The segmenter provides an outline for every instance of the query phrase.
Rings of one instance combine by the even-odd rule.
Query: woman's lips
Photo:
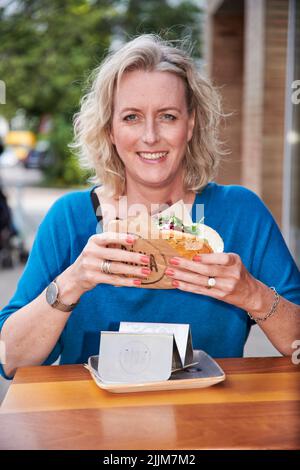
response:
[[[144,162],[149,163],[158,163],[163,161],[166,159],[168,152],[166,151],[161,151],[157,152],[137,152],[137,154]]]

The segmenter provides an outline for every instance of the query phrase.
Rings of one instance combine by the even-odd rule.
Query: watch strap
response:
[[[52,282],[55,284],[57,291],[57,299],[53,302],[52,307],[64,312],[69,312],[73,310],[79,303],[79,301],[75,303],[67,305],[60,301],[59,296],[59,290],[57,282],[57,281],[56,277]]]
[[[61,311],[65,312],[69,312],[73,310],[78,304],[79,302],[73,304],[67,305],[58,300],[56,300],[52,305],[53,308],[56,308],[60,310]]]

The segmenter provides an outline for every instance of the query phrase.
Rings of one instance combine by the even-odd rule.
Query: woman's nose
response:
[[[153,144],[157,142],[159,137],[158,136],[158,129],[157,129],[154,121],[151,120],[146,122],[144,127],[142,139],[143,142],[149,144],[149,145]]]

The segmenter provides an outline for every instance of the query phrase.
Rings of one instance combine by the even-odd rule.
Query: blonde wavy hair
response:
[[[195,123],[192,137],[187,146],[186,154],[183,160],[184,170],[184,190],[199,191],[210,181],[214,178],[221,156],[226,153],[222,148],[218,136],[220,118],[224,116],[221,111],[220,98],[215,88],[210,84],[208,80],[201,76],[189,54],[183,50],[153,34],[144,34],[123,45],[118,51],[110,53],[100,65],[94,71],[90,79],[92,83],[88,92],[82,99],[80,110],[74,117],[74,142],[70,145],[78,153],[82,167],[95,170],[95,175],[90,181],[102,184],[102,190],[106,195],[115,196],[125,195],[126,190],[125,167],[110,139],[110,133],[113,110],[113,99],[114,91],[125,72],[136,70],[171,72],[182,78],[185,83],[188,109],[189,113],[195,111]]]

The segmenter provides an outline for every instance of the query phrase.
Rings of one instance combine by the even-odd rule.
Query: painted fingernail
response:
[[[179,287],[179,282],[175,280],[172,281],[172,286],[177,287]]]
[[[165,271],[165,274],[169,276],[172,276],[176,273],[171,269],[167,268]]]
[[[201,256],[200,255],[196,255],[193,257],[193,261],[200,262],[201,260]]]
[[[170,264],[174,265],[178,265],[180,264],[180,260],[177,258],[171,258],[169,262]]]
[[[140,286],[141,284],[141,280],[137,279],[134,279],[133,284],[137,286]]]
[[[149,256],[143,255],[140,257],[141,262],[145,263],[149,263],[150,261],[150,260]]]
[[[152,271],[148,268],[142,268],[141,270],[142,274],[149,275],[151,272]]]

